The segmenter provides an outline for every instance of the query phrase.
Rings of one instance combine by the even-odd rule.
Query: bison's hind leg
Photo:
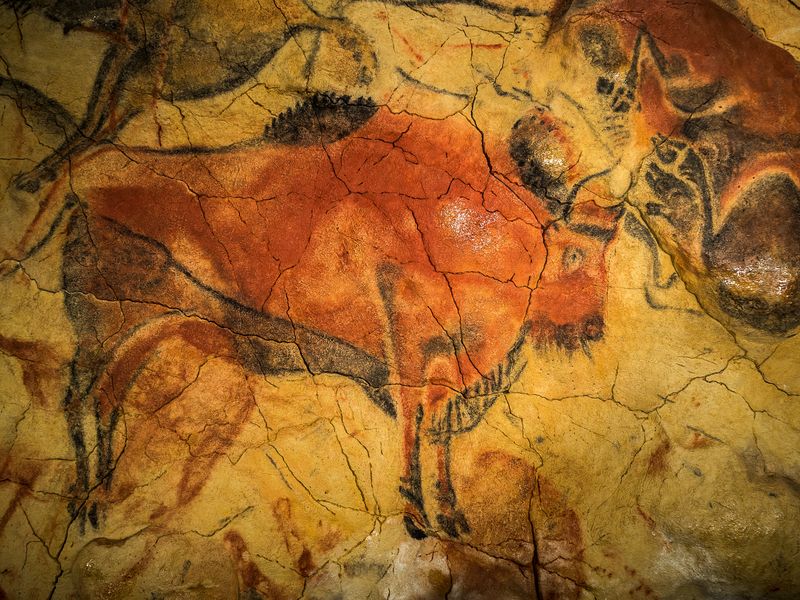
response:
[[[210,322],[173,313],[167,313],[136,328],[116,346],[109,361],[89,393],[89,399],[95,408],[97,447],[97,489],[86,513],[95,528],[103,517],[106,506],[119,504],[133,496],[148,477],[147,472],[170,465],[169,472],[178,466],[179,478],[165,500],[161,497],[149,518],[155,518],[189,502],[200,492],[211,470],[233,441],[254,404],[249,387],[241,382],[242,370],[238,363],[238,346],[240,341],[233,333]],[[211,391],[201,380],[199,393],[191,389],[201,378],[201,370],[216,358],[223,362],[216,365],[231,374],[231,381],[215,382]],[[193,406],[195,394],[203,397],[202,406]],[[123,426],[124,436],[118,431]]]
[[[84,424],[86,389],[92,384],[86,385],[85,380],[91,376],[91,368],[87,368],[86,353],[80,346],[74,355],[70,368],[70,381],[64,398],[62,407],[67,424],[67,432],[75,454],[76,479],[69,491],[72,496],[68,508],[71,517],[77,520],[81,533],[85,532],[85,524],[87,517],[86,502],[90,489],[90,469]]]

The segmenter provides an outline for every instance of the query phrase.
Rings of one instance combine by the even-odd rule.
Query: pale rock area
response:
[[[354,380],[333,374],[258,375],[224,352],[211,356],[172,337],[159,341],[133,384],[116,428],[112,487],[95,482],[83,497],[75,487],[76,458],[64,416],[64,399],[77,340],[66,309],[61,270],[63,233],[28,258],[13,253],[38,208],[36,196],[14,189],[11,177],[34,166],[63,140],[63,133],[31,122],[5,87],[0,114],[3,273],[0,282],[0,598],[474,599],[793,598],[800,596],[800,339],[795,335],[763,336],[728,326],[709,316],[681,280],[649,296],[655,259],[665,281],[676,272],[670,256],[621,228],[606,257],[604,336],[586,350],[527,345],[522,350],[523,371],[474,429],[451,438],[451,478],[471,530],[455,539],[440,529],[421,540],[410,536],[403,522],[401,425],[369,400]],[[569,53],[543,52],[549,17],[501,14],[477,6],[351,2],[342,13],[373,42],[379,66],[371,83],[358,83],[341,64],[351,60],[347,49],[324,34],[300,30],[245,84],[210,98],[152,102],[118,133],[117,146],[215,147],[260,137],[271,120],[296,103],[301,87],[367,97],[396,111],[438,119],[460,112],[488,133],[508,130],[533,100],[574,124],[571,136],[586,145],[581,166],[602,168],[609,160],[563,98],[591,89]],[[29,83],[58,101],[77,121],[84,112],[105,43],[91,32],[62,33],[62,27],[33,12],[18,20],[4,7],[0,51],[5,76]],[[763,36],[798,57],[800,12],[792,0],[767,2],[721,3]],[[598,205],[612,205],[629,190],[630,173],[620,168]],[[89,462],[93,465],[102,451],[91,409],[83,417]],[[125,330],[136,303],[120,301],[112,329]],[[422,454],[422,472],[432,490],[436,458]],[[76,513],[75,503],[96,507],[97,528]],[[306,69],[307,54],[319,44],[317,61]],[[151,405],[167,389],[167,403]]]

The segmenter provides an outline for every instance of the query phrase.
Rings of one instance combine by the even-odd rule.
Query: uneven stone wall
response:
[[[616,599],[791,598],[800,597],[800,233],[800,11],[795,1],[546,0],[350,2],[125,0],[118,2],[3,0],[0,4],[0,466],[0,598]]]

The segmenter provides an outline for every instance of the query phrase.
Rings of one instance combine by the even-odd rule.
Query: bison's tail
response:
[[[530,330],[530,324],[526,323],[520,330],[516,341],[501,363],[480,379],[470,385],[462,392],[456,394],[446,402],[442,411],[432,416],[432,425],[428,433],[435,443],[445,443],[454,435],[470,431],[476,427],[500,396],[508,392],[513,384],[518,380],[527,363],[521,359],[521,352]]]

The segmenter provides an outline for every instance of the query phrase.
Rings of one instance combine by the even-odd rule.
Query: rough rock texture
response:
[[[342,2],[2,0],[0,4],[0,213],[0,598],[484,599],[637,598],[800,598],[800,179],[800,9],[794,1],[591,0]]]

